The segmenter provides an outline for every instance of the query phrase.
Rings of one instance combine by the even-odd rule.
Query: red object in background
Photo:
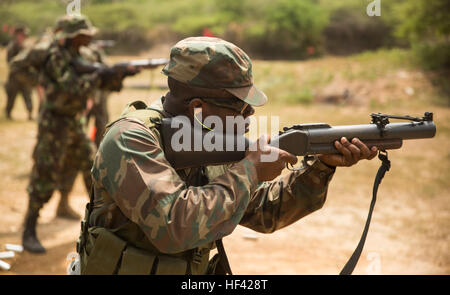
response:
[[[309,55],[313,55],[315,52],[315,48],[313,46],[309,46],[308,48],[307,46],[307,54]]]
[[[95,142],[95,140],[97,129],[95,126],[93,126],[90,133],[90,137],[89,135],[91,141],[94,142]]]
[[[208,37],[216,37],[210,30],[209,28],[203,28],[203,36]]]
[[[14,26],[10,26],[9,29],[9,33],[10,35],[14,35],[15,27]]]
[[[4,24],[2,28],[3,33],[7,33],[8,31],[8,25]]]

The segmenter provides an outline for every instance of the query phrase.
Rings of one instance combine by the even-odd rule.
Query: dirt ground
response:
[[[393,106],[393,113],[419,115],[428,110],[434,111],[438,129],[436,139],[405,142],[402,149],[390,153],[392,167],[381,184],[377,203],[365,247],[354,274],[450,274],[450,193],[449,189],[450,137],[450,110],[446,107],[424,103],[410,104],[406,103]],[[271,234],[260,234],[239,226],[224,242],[234,274],[338,274],[355,248],[362,232],[370,203],[373,180],[379,165],[377,160],[362,162],[353,168],[338,168],[330,185],[327,200],[323,208],[292,225]],[[0,252],[5,243],[20,244],[23,219],[28,199],[26,188],[32,164],[31,155],[35,143],[37,128],[36,121],[28,122],[21,96],[17,99],[12,122],[5,120],[3,110],[6,101],[3,88],[0,92],[0,136]],[[75,250],[75,243],[80,231],[80,222],[55,218],[55,211],[59,196],[57,192],[42,211],[37,231],[41,240],[48,251],[43,255],[34,255],[25,252],[5,261],[11,264],[11,271],[0,271],[0,274],[65,274],[71,255]],[[332,124],[364,124],[369,122],[369,114],[375,111],[369,104],[350,107],[331,105],[300,105],[288,106],[277,103],[270,103],[256,113],[280,115],[281,126],[301,122],[324,122]],[[116,117],[127,102],[138,99],[149,102],[164,93],[165,80],[158,70],[151,73],[147,71],[127,80],[123,91],[118,94],[112,94],[108,102],[111,118]],[[70,200],[73,207],[82,215],[88,198],[79,176]],[[0,81],[2,85],[6,78],[4,51],[0,51]],[[298,63],[302,68],[310,66],[306,63]],[[35,93],[34,101],[37,105],[37,97]]]

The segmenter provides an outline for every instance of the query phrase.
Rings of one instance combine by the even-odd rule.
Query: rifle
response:
[[[95,72],[106,72],[111,75],[118,74],[122,74],[126,76],[134,75],[142,69],[150,69],[158,67],[158,66],[168,64],[169,60],[164,58],[154,59],[147,59],[135,60],[124,62],[120,62],[115,64],[111,66],[96,62],[92,63],[88,62],[81,58],[76,58],[72,63],[75,70],[78,74],[87,74]]]
[[[165,65],[169,63],[169,59],[165,58],[158,58],[154,59],[144,59],[134,60],[126,62],[121,62],[114,65],[115,66],[121,67],[125,67],[132,66],[138,69],[151,69],[155,68],[159,66]]]
[[[108,47],[110,48],[115,46],[116,42],[117,41],[111,40],[95,40],[90,43],[92,43],[97,46],[103,48]]]
[[[355,125],[332,126],[323,123],[301,124],[285,127],[278,135],[273,137],[269,144],[291,153],[296,156],[308,156],[318,154],[336,154],[340,152],[335,148],[334,142],[345,136],[350,141],[354,138],[358,138],[370,148],[374,146],[383,151],[401,148],[403,140],[433,138],[436,132],[436,127],[433,121],[433,113],[427,111],[422,118],[406,116],[395,116],[378,113],[371,115],[372,120],[371,124]],[[174,118],[162,118],[161,123],[161,133],[166,158],[175,169],[181,169],[199,166],[223,164],[242,160],[245,156],[245,151],[252,143],[244,136],[237,136],[228,134],[214,133],[215,141],[223,144],[221,148],[213,150],[209,147],[202,144],[194,146],[195,138],[203,143],[206,135],[212,131],[192,127],[190,142],[191,148],[181,150],[172,144],[173,135],[181,129],[172,127],[183,125]],[[407,120],[411,122],[393,123],[389,122],[389,118]]]

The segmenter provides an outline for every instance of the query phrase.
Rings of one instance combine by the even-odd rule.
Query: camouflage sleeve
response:
[[[16,44],[17,43],[11,42],[7,47],[7,62],[9,63],[14,57],[15,56],[19,53],[20,49]]]
[[[125,76],[120,73],[114,73],[116,74],[111,73],[111,74],[104,77],[99,77],[101,81],[98,87],[103,90],[108,91],[119,91],[122,89]],[[84,46],[80,48],[80,53],[83,58],[88,62],[93,63],[101,63],[105,65],[106,58],[103,57],[101,50],[94,45],[90,45],[87,47]]]
[[[163,151],[159,143],[148,128],[136,121],[124,120],[114,124],[105,136],[96,159],[92,172],[96,185],[101,185],[114,200],[124,215],[139,226],[157,249],[165,253],[176,253],[197,247],[216,240],[230,234],[239,223],[246,210],[251,194],[257,187],[256,171],[253,163],[245,159],[230,166],[226,173],[212,180],[208,185],[195,187],[187,187],[180,177],[165,158]]]
[[[23,71],[27,70],[31,66],[33,62],[30,57],[32,57],[32,48],[27,48],[23,50],[18,54],[12,57],[9,61],[9,65],[11,70],[19,71]]]
[[[325,202],[329,183],[334,173],[335,169],[327,166],[316,159],[305,171],[295,171],[282,176],[275,181],[262,183],[253,194],[246,213],[239,224],[259,232],[269,233],[289,225],[303,217],[321,208]]]
[[[66,93],[70,96],[76,97],[81,96],[99,87],[101,81],[100,80],[97,73],[79,75],[70,63],[69,59],[65,57],[60,51],[54,51],[50,56],[45,66],[45,72],[53,85]]]

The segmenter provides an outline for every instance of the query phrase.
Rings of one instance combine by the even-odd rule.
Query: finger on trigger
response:
[[[262,134],[258,141],[258,148],[263,152],[267,152],[269,151],[268,142],[268,136],[266,134]]]
[[[296,156],[290,153],[283,150],[280,150],[280,157],[283,161],[288,163],[292,165],[296,164],[298,160]]]

